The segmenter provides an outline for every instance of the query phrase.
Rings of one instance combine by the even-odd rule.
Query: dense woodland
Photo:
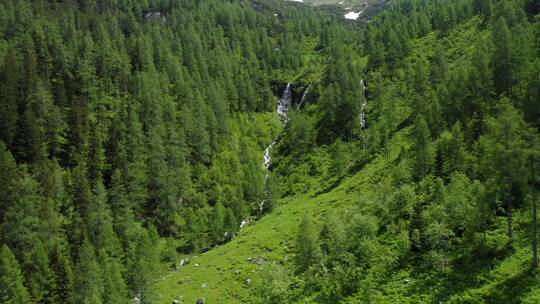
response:
[[[0,8],[0,303],[126,303],[136,297],[140,303],[160,303],[151,285],[183,255],[205,251],[235,237],[244,218],[261,216],[260,201],[267,200],[263,212],[271,212],[278,199],[319,187],[324,192],[381,155],[391,171],[373,186],[377,198],[329,216],[320,227],[310,216],[302,219],[290,264],[269,266],[264,283],[253,290],[263,303],[371,301],[371,292],[401,268],[415,266],[423,273],[449,275],[470,260],[488,262],[514,250],[514,243],[533,245],[531,208],[538,199],[540,162],[540,23],[536,1],[480,0],[402,0],[367,23],[346,22],[317,9],[278,1],[114,0],[4,0]],[[302,107],[293,108],[284,129],[273,111],[286,83],[294,81],[297,87],[311,88]],[[269,177],[265,178],[262,150],[277,136]],[[500,243],[493,236],[503,224],[506,235]],[[308,59],[301,52],[310,47],[319,59]],[[475,36],[459,40],[460,35],[474,30]],[[367,84],[367,95],[362,94],[361,79]],[[449,298],[459,304],[474,299]],[[361,115],[367,114],[367,125],[361,125]],[[367,96],[366,114],[361,106]]]

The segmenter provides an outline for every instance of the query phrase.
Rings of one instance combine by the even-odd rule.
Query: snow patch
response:
[[[362,12],[363,11],[357,12],[352,11],[347,13],[344,16],[345,19],[354,20],[355,20],[359,17]]]

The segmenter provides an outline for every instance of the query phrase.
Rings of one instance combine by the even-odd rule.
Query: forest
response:
[[[540,303],[537,209],[540,194],[540,3],[536,0],[394,0],[379,14],[351,21],[325,7],[279,0],[4,0],[0,2],[0,303],[500,303]]]

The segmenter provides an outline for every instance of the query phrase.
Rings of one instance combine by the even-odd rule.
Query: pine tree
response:
[[[133,267],[134,271],[131,278],[132,286],[132,290],[134,290],[141,301],[142,304],[153,303],[155,296],[151,287],[151,285],[157,277],[157,271],[159,268],[159,256],[155,244],[155,239],[157,236],[154,228],[150,228],[148,233],[146,230],[142,230],[139,235],[139,239],[137,245],[137,252]]]
[[[316,232],[311,219],[307,215],[303,217],[303,218],[300,224],[296,239],[296,242],[294,260],[297,273],[302,273],[308,270],[310,267],[315,265],[320,262],[320,250],[318,242],[317,232]]]
[[[129,301],[128,298],[127,286],[122,275],[123,267],[119,260],[109,257],[105,254],[103,254],[102,260],[103,284],[104,282],[103,290],[105,291],[103,294],[103,303],[106,304],[124,303]]]
[[[65,245],[61,244],[56,244],[51,251],[49,261],[50,261],[51,269],[54,273],[55,289],[52,291],[53,303],[72,303],[74,300],[73,273],[71,260],[65,249]]]
[[[74,287],[75,293],[74,298],[76,303],[93,304],[102,304],[102,295],[104,294],[102,272],[96,259],[94,248],[86,239],[80,248],[78,255],[78,261],[75,268],[74,277]]]
[[[508,99],[504,98],[499,101],[496,108],[497,112],[496,116],[487,118],[485,123],[488,132],[479,139],[482,154],[481,161],[480,172],[486,180],[490,189],[504,204],[507,212],[508,226],[508,240],[512,243],[513,237],[513,208],[516,203],[515,199],[518,194],[523,191],[524,184],[526,183],[526,162],[527,158],[525,136],[529,131],[521,115],[510,103]]]
[[[414,168],[417,179],[420,179],[430,172],[432,166],[434,161],[434,153],[428,127],[423,115],[417,115],[417,119],[415,120],[413,133],[414,139],[414,143],[412,153],[414,156]]]
[[[25,304],[31,302],[29,294],[23,283],[23,277],[18,263],[15,257],[7,245],[4,244],[0,251],[0,287],[0,300],[2,303]]]
[[[0,131],[0,140],[2,140],[6,146],[10,147],[16,134],[18,115],[18,80],[19,74],[17,62],[15,55],[15,51],[9,48],[7,52],[4,56],[2,64],[0,67]]]
[[[495,49],[492,60],[494,68],[493,74],[495,87],[498,94],[506,94],[508,97],[511,93],[512,82],[513,76],[513,71],[511,66],[512,50],[512,44],[511,33],[504,18],[500,17],[496,22],[493,29],[493,42]]]

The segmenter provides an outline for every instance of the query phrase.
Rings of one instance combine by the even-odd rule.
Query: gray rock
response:
[[[196,302],[196,304],[205,304],[205,299],[203,298],[199,298]]]
[[[245,282],[247,287],[249,288],[251,285],[251,279],[249,278],[247,278]]]

